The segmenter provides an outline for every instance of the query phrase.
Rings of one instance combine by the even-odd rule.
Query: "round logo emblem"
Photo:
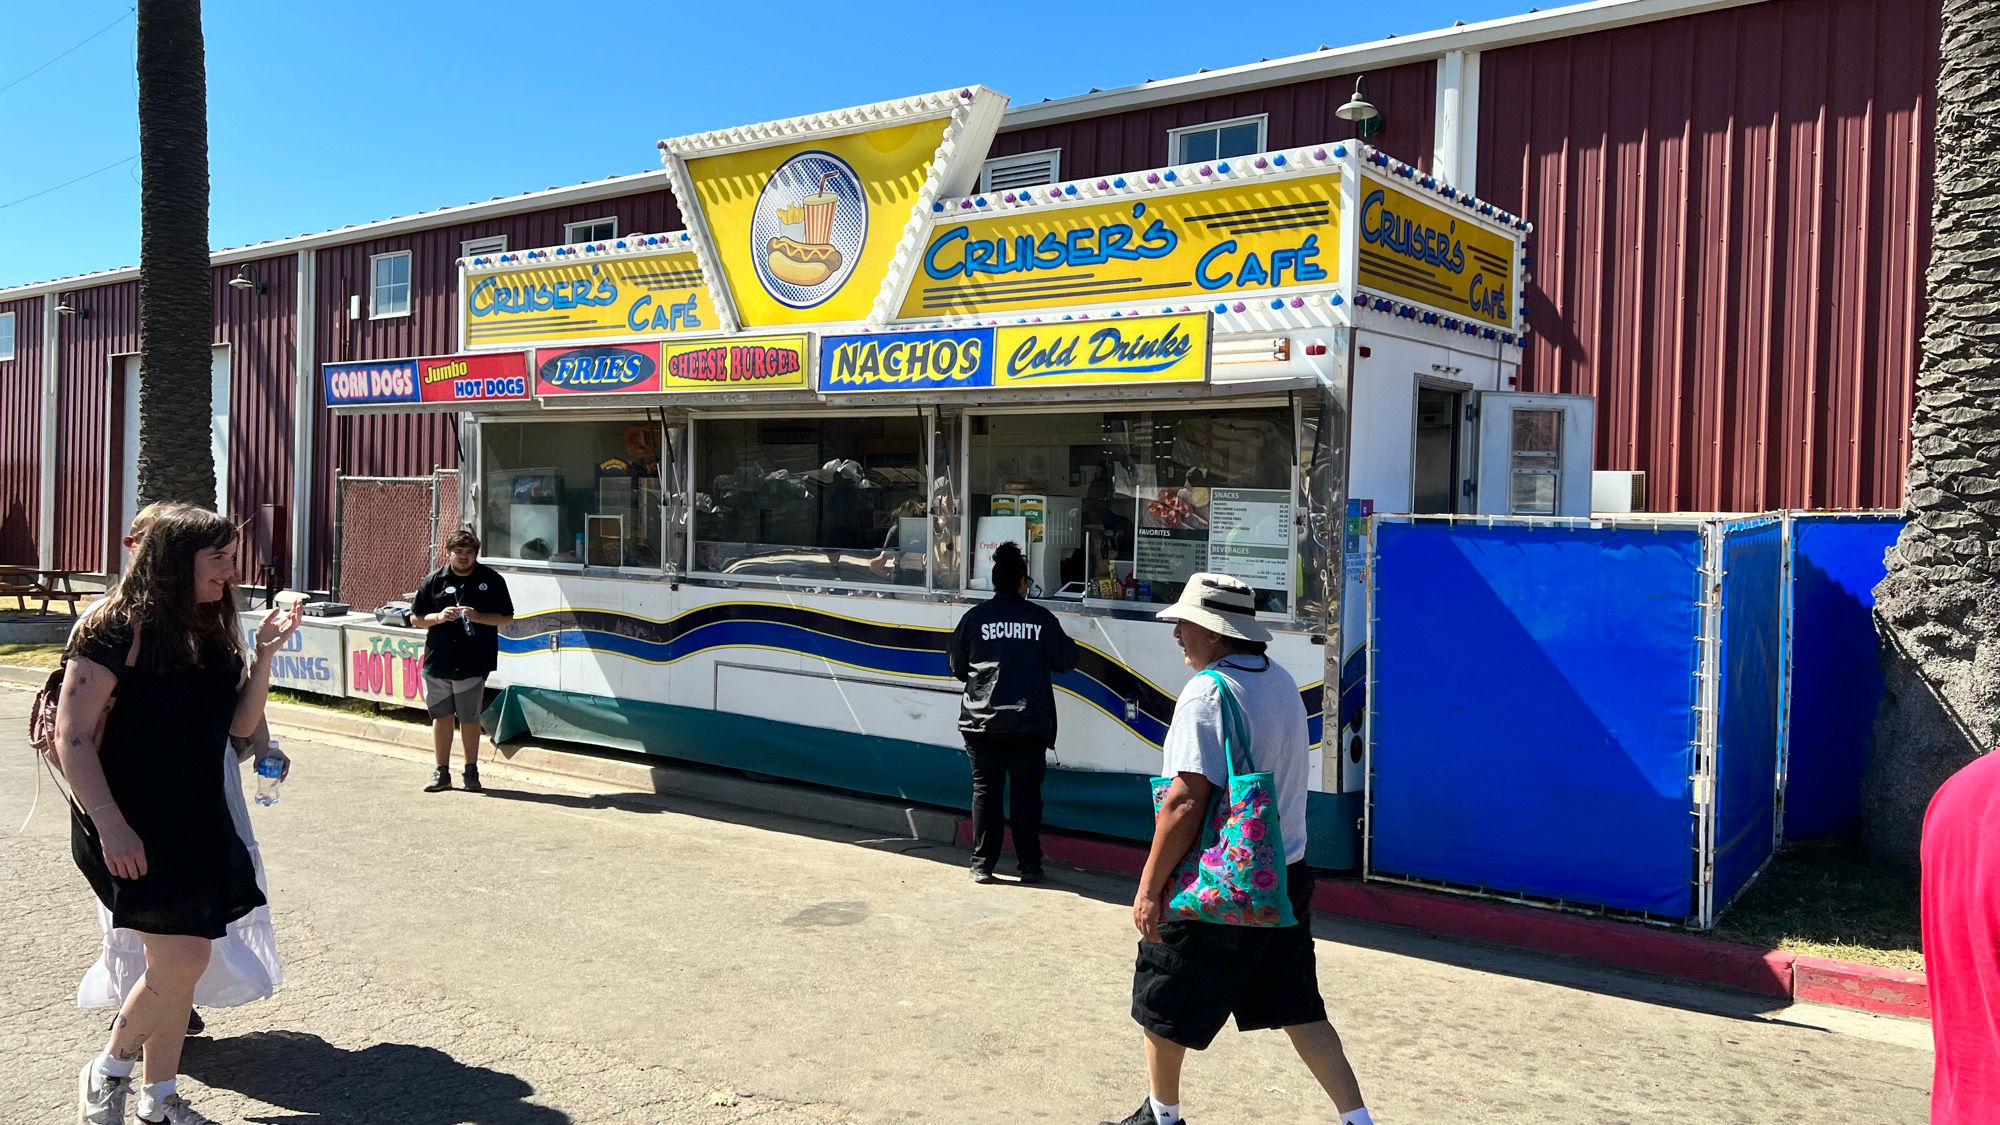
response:
[[[750,233],[752,256],[760,280],[768,294],[786,306],[802,309],[814,307],[837,293],[853,271],[866,236],[868,217],[861,181],[844,159],[815,149],[791,157],[773,173],[756,202]]]

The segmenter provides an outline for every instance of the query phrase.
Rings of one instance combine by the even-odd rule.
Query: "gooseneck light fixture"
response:
[[[1350,99],[1336,110],[1336,116],[1354,124],[1356,134],[1361,137],[1373,136],[1380,131],[1383,123],[1379,110],[1365,98],[1365,75],[1357,75],[1354,91]]]

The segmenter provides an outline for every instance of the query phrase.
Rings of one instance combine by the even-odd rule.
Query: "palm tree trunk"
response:
[[[139,0],[137,28],[138,110],[142,171],[140,300],[141,368],[138,501],[176,500],[214,508],[216,483],[210,444],[212,305],[209,253],[209,188],[206,113],[205,53],[199,0]]]
[[[1887,692],[1876,720],[1874,749],[1864,791],[1866,843],[1878,860],[1915,870],[1922,820],[1932,794],[1951,773],[2000,742],[2000,118],[2000,7],[1991,0],[1946,0],[1942,3],[1932,247],[1925,280],[1927,305],[1907,479],[1906,522],[1876,596]]]

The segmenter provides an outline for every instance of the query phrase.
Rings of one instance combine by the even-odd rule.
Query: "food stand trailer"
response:
[[[1248,580],[1311,717],[1314,861],[1354,867],[1360,806],[1361,520],[1368,512],[1586,515],[1593,433],[1590,399],[1516,394],[1529,225],[1354,139],[984,195],[973,190],[1006,98],[976,87],[660,142],[687,230],[460,260],[461,356],[327,365],[326,400],[337,410],[450,410],[460,414],[464,511],[475,513],[486,562],[507,573],[519,615],[503,636],[496,738],[531,732],[944,805],[963,804],[967,778],[944,642],[968,603],[988,595],[991,548],[1010,539],[1027,546],[1035,592],[1083,647],[1081,664],[1058,679],[1061,733],[1045,788],[1049,825],[1138,838],[1151,832],[1147,782],[1186,670],[1167,626],[1152,619],[1195,570],[1223,570]]]

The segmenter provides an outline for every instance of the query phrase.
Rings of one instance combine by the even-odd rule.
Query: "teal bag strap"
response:
[[[1213,669],[1206,669],[1201,674],[1214,680],[1222,703],[1223,731],[1226,765],[1232,782],[1242,775],[1256,772],[1251,752],[1248,723],[1227,680]],[[1248,766],[1242,770],[1237,770],[1235,741],[1229,734],[1233,725],[1241,734],[1241,752]]]

